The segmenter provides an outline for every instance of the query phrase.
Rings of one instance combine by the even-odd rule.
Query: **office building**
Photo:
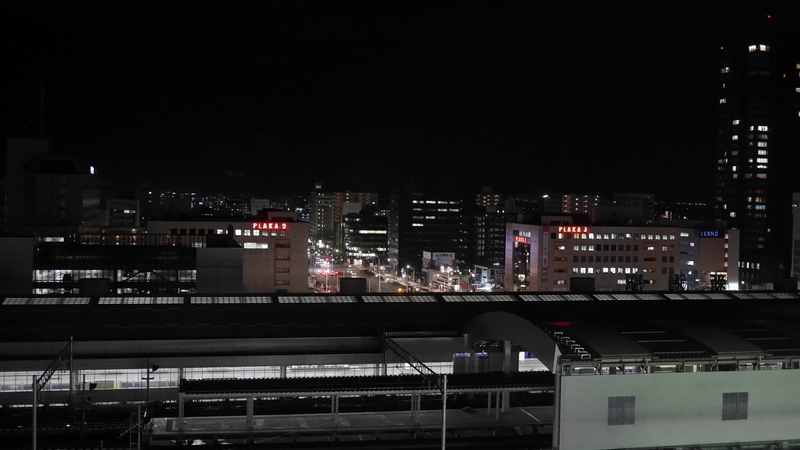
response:
[[[6,193],[5,212],[5,232],[10,235],[65,235],[78,232],[93,232],[98,229],[101,214],[100,195],[94,167],[78,159],[52,155],[50,142],[42,139],[8,139],[5,184]]]
[[[502,269],[504,261],[505,237],[505,224],[507,220],[507,203],[503,196],[492,192],[491,188],[483,188],[481,192],[475,195],[474,231],[475,235],[473,262],[476,270],[476,276],[487,281],[494,276],[491,272]]]
[[[388,244],[388,216],[377,214],[374,207],[363,207],[360,211],[347,214],[343,216],[343,223],[346,263],[362,266],[383,264],[386,259]]]
[[[800,145],[800,52],[796,38],[784,38],[775,31],[778,25],[770,18],[764,18],[720,46],[716,151],[716,182],[714,204],[716,218],[727,220],[728,228],[741,230],[742,272],[742,287],[749,288],[768,285],[780,277],[788,277],[791,251],[791,193],[797,190],[798,149]]]
[[[343,257],[345,249],[343,222],[343,217],[347,214],[358,211],[362,206],[378,204],[378,193],[329,192],[325,192],[321,184],[316,182],[314,191],[310,194],[308,203],[311,221],[311,238],[316,248],[323,250],[323,253],[333,256]]]
[[[291,212],[275,212],[247,221],[149,221],[146,228],[106,228],[100,233],[75,234],[68,237],[0,237],[0,267],[4,272],[0,285],[0,292],[19,294],[36,294],[47,295],[85,292],[146,295],[176,293],[217,293],[284,292],[303,293],[308,291],[308,223],[296,221]]]
[[[389,252],[387,261],[399,274],[409,269],[419,273],[424,251],[436,250],[442,252],[451,252],[455,254],[454,265],[456,269],[463,269],[473,254],[474,230],[472,201],[459,192],[454,191],[430,192],[422,192],[409,188],[392,192],[390,197],[389,220]]]
[[[738,230],[710,228],[599,226],[573,225],[559,217],[554,220],[546,216],[542,225],[511,223],[507,224],[505,287],[506,291],[561,291],[580,290],[585,286],[598,291],[614,291],[721,290],[738,286],[739,266]]]
[[[601,202],[601,196],[597,195],[575,194],[566,194],[562,196],[562,205],[561,212],[569,214],[582,214],[588,216],[590,223],[594,223],[597,219],[597,210]]]

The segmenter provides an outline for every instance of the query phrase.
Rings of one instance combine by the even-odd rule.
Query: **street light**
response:
[[[415,272],[413,268],[409,265],[406,266],[407,270],[411,271],[412,274],[410,278],[409,286],[410,288],[411,283],[415,282]]]
[[[148,359],[146,363],[147,376],[141,379],[146,380],[146,397],[145,412],[145,416],[147,415],[149,408],[149,390],[150,380],[155,378],[150,376],[151,373],[158,370],[160,366],[158,365],[153,365],[151,366]]]

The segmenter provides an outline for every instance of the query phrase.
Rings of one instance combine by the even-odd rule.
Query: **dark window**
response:
[[[608,397],[608,425],[629,425],[635,423],[635,396],[622,396],[618,397]]]
[[[723,397],[722,420],[747,420],[748,398],[748,392],[738,392],[736,393],[723,393]]]

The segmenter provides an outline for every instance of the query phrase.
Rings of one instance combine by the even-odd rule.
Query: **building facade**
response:
[[[388,216],[376,214],[371,208],[362,208],[360,212],[347,214],[343,218],[345,249],[345,258],[348,263],[363,266],[370,264],[382,264],[386,259],[388,243]]]
[[[472,202],[459,192],[422,192],[411,190],[404,190],[393,193],[390,197],[389,220],[389,241],[387,266],[393,267],[397,274],[401,270],[410,269],[417,272],[421,270],[423,252],[434,248],[442,252],[451,252],[455,254],[453,266],[457,269],[465,268],[473,254],[474,230]]]
[[[294,221],[284,211],[278,215],[238,222],[174,221],[150,221],[146,229],[106,229],[104,233],[77,234],[67,238],[55,237],[0,237],[0,265],[6,275],[0,281],[0,292],[19,294],[77,294],[86,292],[148,295],[170,293],[201,293],[308,292],[308,223]]]
[[[601,291],[650,290],[654,291],[738,288],[739,267],[738,231],[719,229],[690,229],[675,227],[618,227],[574,225],[566,224],[536,225],[509,223],[507,227],[505,289],[511,291],[567,291],[580,289],[587,281],[592,288]]]
[[[797,176],[800,118],[800,53],[796,37],[784,38],[775,32],[776,24],[769,18],[761,21],[720,47],[716,153],[716,181],[714,207],[716,218],[727,220],[728,228],[741,229],[742,279],[745,287],[763,286],[789,274],[790,254],[791,193],[797,189]]]

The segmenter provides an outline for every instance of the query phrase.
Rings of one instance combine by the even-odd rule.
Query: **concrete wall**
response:
[[[241,293],[245,292],[243,284],[243,248],[198,248],[197,253],[197,293],[202,294],[209,293]]]
[[[674,373],[623,375],[566,376],[561,378],[560,450],[683,446],[704,444],[792,440],[800,440],[800,403],[798,397],[800,382],[800,370],[762,370],[758,371],[724,372]],[[608,398],[612,396],[635,396],[635,425],[608,425]],[[748,418],[744,420],[722,420],[723,393],[748,391]]]

